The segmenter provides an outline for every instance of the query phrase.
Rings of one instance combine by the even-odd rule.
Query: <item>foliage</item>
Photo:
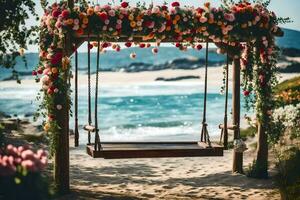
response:
[[[0,151],[0,187],[1,189],[0,196],[4,197],[4,199],[48,199],[48,185],[45,178],[42,176],[41,171],[46,167],[47,163],[47,156],[46,152],[42,150],[34,151],[28,147],[24,146],[15,147],[12,145],[8,145],[5,149]]]
[[[255,137],[256,131],[257,133],[257,128],[255,127],[249,127],[245,129],[241,129],[240,131],[240,135],[241,139],[244,139],[242,140],[246,141],[248,137],[253,137],[251,138]]]
[[[296,77],[288,80],[286,80],[276,86],[274,92],[275,90],[275,95],[277,106],[277,107],[286,105],[287,104],[291,104],[295,105],[299,103],[300,103],[300,77]]]
[[[28,27],[28,24],[26,24],[26,20],[30,19],[30,15],[37,18],[37,14],[35,12],[35,4],[33,0],[5,0],[0,2],[0,17],[1,21],[0,26],[0,66],[6,68],[12,69],[13,77],[18,80],[18,74],[14,67],[16,63],[16,58],[19,56],[23,56],[24,51],[27,47],[28,43],[31,44],[37,41],[32,38],[35,38],[37,32],[37,27]],[[27,67],[26,61],[24,56],[23,59]]]
[[[280,189],[282,199],[285,200],[299,200],[300,198],[300,172],[299,168],[300,162],[300,151],[299,147],[294,147],[292,148],[276,154],[278,159],[276,166],[278,171],[278,173],[276,176],[276,182]]]

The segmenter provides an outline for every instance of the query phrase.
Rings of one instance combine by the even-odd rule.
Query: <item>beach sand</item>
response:
[[[86,154],[84,145],[77,148],[71,147],[70,154],[70,180],[72,193],[60,199],[166,199],[170,200],[177,199],[249,199],[257,200],[264,199],[270,199],[275,200],[280,198],[279,192],[275,188],[272,178],[265,180],[260,180],[248,178],[244,175],[231,173],[232,163],[232,151],[230,150],[225,152],[223,157],[213,157],[205,158],[201,157],[189,158],[166,158],[144,159],[119,159],[115,160],[93,159]],[[200,76],[202,79],[188,80],[184,80],[181,82],[203,82],[204,78],[204,68],[193,70],[167,70],[148,72],[131,73],[113,72],[102,72],[100,76],[101,85],[106,84],[111,85],[149,83],[153,83],[157,77],[172,78],[180,76],[195,75]],[[208,87],[220,87],[222,84],[222,67],[209,68]],[[39,88],[39,84],[35,84],[33,80],[23,80],[22,85],[16,85],[15,81],[9,81],[1,82],[1,87],[19,87],[23,88],[35,86]],[[244,167],[248,166],[256,156],[253,150],[248,150],[244,156]],[[279,78],[280,82],[300,74],[282,74]],[[87,77],[86,75],[79,76],[79,86],[85,86]],[[73,145],[72,140],[69,144]]]
[[[70,176],[72,193],[61,199],[166,199],[170,200],[177,199],[248,199],[258,200],[269,199],[275,200],[280,198],[279,191],[274,187],[273,179],[261,180],[248,178],[244,175],[231,173],[232,163],[232,150],[226,151],[223,157],[207,157],[173,158],[125,159],[107,160],[100,158],[95,159],[88,156],[85,152],[85,147],[81,146],[78,148],[71,147],[70,156]],[[244,168],[250,163],[254,157],[253,151],[249,151],[244,154]]]

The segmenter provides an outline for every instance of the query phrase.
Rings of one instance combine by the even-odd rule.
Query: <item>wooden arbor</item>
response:
[[[64,106],[61,110],[57,110],[56,116],[60,116],[57,119],[57,123],[60,128],[59,133],[60,137],[58,139],[58,147],[55,152],[54,159],[54,177],[60,193],[67,193],[69,190],[69,106]],[[233,62],[233,74],[232,79],[233,83],[232,102],[233,125],[237,128],[234,129],[234,139],[239,139],[240,117],[240,58],[232,58]],[[74,38],[72,33],[67,33],[65,36],[64,50],[63,55],[70,57],[73,53],[73,44],[80,46],[84,41],[96,39],[96,36],[91,36],[83,35],[80,37],[76,37]],[[242,167],[243,163],[243,154],[239,152],[234,152],[234,159],[232,171],[241,173],[243,171]],[[65,104],[68,105],[68,92],[64,91],[61,96],[65,97]],[[68,7],[72,10],[74,6],[73,0],[68,0]],[[121,37],[118,41],[112,40],[112,42],[125,42]],[[65,71],[65,77],[68,77],[68,71]],[[142,38],[136,38],[133,40],[137,41]],[[172,41],[163,41],[166,42],[174,42]]]

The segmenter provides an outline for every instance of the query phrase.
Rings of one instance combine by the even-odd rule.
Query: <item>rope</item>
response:
[[[229,66],[229,56],[227,53],[227,58],[225,72],[226,70],[225,91],[225,102],[224,119],[224,127],[221,134],[221,140],[223,136],[224,133],[223,144],[224,148],[227,149],[228,145],[228,131],[227,127],[228,119],[228,86]]]
[[[98,124],[98,92],[99,76],[99,72],[100,54],[100,42],[99,35],[98,35],[97,55],[96,73],[95,93],[95,132],[95,144],[94,148],[95,150],[99,150],[101,149],[101,145],[99,133]]]
[[[76,49],[75,54],[75,129],[74,127],[75,135],[75,147],[78,147],[79,143],[79,139],[78,124],[78,53]]]
[[[91,77],[90,60],[90,35],[88,32],[88,124],[90,125],[92,124],[91,107]],[[89,130],[88,135],[88,144],[92,143],[91,142],[91,134]]]
[[[207,142],[211,147],[211,144],[207,128],[206,117],[206,111],[207,93],[207,80],[208,62],[208,48],[209,44],[210,43],[206,42],[206,49],[205,66],[205,75],[204,92],[204,99],[203,116],[202,126],[201,137],[201,142]]]

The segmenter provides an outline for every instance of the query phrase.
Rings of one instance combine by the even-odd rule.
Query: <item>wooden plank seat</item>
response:
[[[237,128],[237,126],[236,125],[228,124],[227,127],[227,129],[232,130],[236,130]],[[224,129],[224,124],[219,124],[219,129]]]
[[[205,143],[194,141],[196,142],[101,142],[101,149],[98,151],[94,149],[94,144],[87,145],[87,153],[94,158],[114,159],[131,158],[145,158],[168,157],[200,157],[219,156],[223,156],[223,147],[217,144],[212,143],[211,146]]]
[[[91,132],[96,132],[96,130],[95,126],[91,125],[86,125],[82,128],[85,130]]]

